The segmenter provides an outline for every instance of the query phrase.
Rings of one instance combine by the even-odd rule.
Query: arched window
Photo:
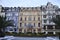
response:
[[[20,17],[20,21],[22,21],[22,17]]]
[[[28,27],[31,28],[34,26],[30,23],[28,23]]]
[[[31,17],[28,17],[28,20],[31,21]]]
[[[26,22],[26,18],[25,16],[25,20]]]
[[[35,22],[35,18],[34,16],[34,20]]]
[[[38,23],[38,27],[40,27],[40,23]]]
[[[35,24],[34,22],[34,26],[35,28]]]
[[[38,21],[40,21],[40,17],[38,17]]]
[[[20,23],[20,27],[22,27],[22,23]]]

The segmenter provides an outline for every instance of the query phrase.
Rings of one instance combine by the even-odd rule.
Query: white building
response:
[[[5,15],[6,13],[7,20],[13,20],[14,22],[15,27],[12,27],[10,26],[6,28],[6,31],[11,32],[17,32],[18,28],[18,15],[20,8],[18,7],[7,7],[3,8],[5,9]]]
[[[58,9],[58,6],[54,5],[49,2],[48,1],[47,5],[43,6],[45,5],[41,6],[42,14],[42,28],[43,26],[42,32],[45,32],[47,35],[47,33],[51,33],[55,34],[56,30],[55,29],[56,25],[55,27],[55,23],[53,23],[52,18],[54,16],[57,14],[56,9]]]

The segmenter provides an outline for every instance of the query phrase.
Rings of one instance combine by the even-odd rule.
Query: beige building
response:
[[[35,33],[41,32],[41,30],[42,24],[41,26],[42,22],[41,18],[42,18],[40,7],[21,7],[19,15],[19,19],[18,22],[19,20],[18,27],[18,31],[24,33],[30,32]]]

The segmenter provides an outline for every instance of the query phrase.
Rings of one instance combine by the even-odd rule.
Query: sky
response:
[[[4,7],[35,7],[43,5],[46,5],[48,3],[46,2],[51,2],[51,3],[60,7],[60,0],[0,0],[0,5],[2,5]]]

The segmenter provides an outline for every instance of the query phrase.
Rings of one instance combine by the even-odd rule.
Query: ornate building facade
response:
[[[29,32],[36,33],[41,32],[41,26],[42,28],[41,24],[42,22],[41,17],[42,19],[40,7],[21,7],[19,15],[19,20],[18,18],[19,22],[19,25],[18,23],[19,28],[19,32],[25,33]]]
[[[7,20],[14,20],[14,23],[15,27],[7,27],[6,31],[11,32],[20,32],[25,33],[30,32],[35,33],[39,33],[43,32],[44,33],[45,31],[46,34],[51,33],[56,34],[56,32],[60,32],[59,30],[60,28],[58,28],[54,22],[52,20],[53,17],[56,17],[57,14],[57,16],[60,15],[60,8],[58,6],[54,5],[49,2],[48,1],[47,5],[43,5],[40,7],[3,7],[4,9],[5,10],[1,11],[2,10],[2,6],[0,6],[0,12],[1,14],[0,15],[6,15],[7,16]]]
[[[55,24],[52,20],[52,18],[56,16],[58,13],[56,10],[60,8],[59,7],[50,3],[49,1],[47,4],[48,5],[41,6],[42,14],[42,28],[43,26],[42,32],[45,32],[46,34],[51,33],[56,34],[56,32],[60,31],[56,29],[57,26]]]
[[[13,20],[14,22],[14,27],[9,26],[9,27],[6,28],[6,31],[9,32],[18,32],[18,16],[20,8],[18,7],[4,7],[5,14],[7,18],[6,20]]]

